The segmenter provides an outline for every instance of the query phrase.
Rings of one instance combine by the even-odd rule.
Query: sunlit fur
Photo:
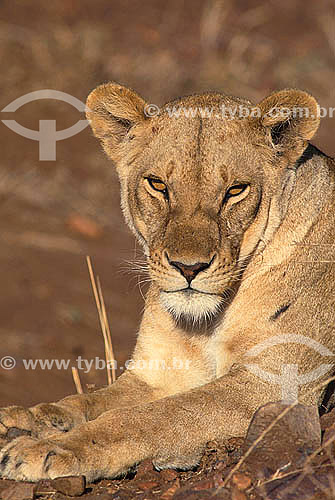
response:
[[[161,302],[165,309],[172,314],[177,321],[184,316],[191,319],[193,323],[199,322],[202,319],[211,319],[220,310],[221,300],[219,296],[196,292],[187,290],[183,292],[174,292],[168,293],[163,291],[160,295]]]

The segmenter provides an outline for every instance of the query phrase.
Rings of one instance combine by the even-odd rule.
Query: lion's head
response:
[[[146,116],[146,102],[133,91],[114,83],[100,86],[91,93],[87,102],[87,115],[95,135],[100,139],[107,154],[114,161],[120,179],[122,206],[126,220],[145,249],[152,279],[159,288],[161,304],[177,318],[201,319],[215,315],[220,309],[227,295],[239,280],[250,256],[269,240],[280,224],[290,199],[297,165],[319,124],[318,107],[315,99],[303,91],[285,90],[272,94],[256,107],[247,101],[214,93],[187,97],[165,105],[155,117]]]

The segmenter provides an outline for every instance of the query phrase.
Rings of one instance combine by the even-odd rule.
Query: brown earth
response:
[[[1,109],[18,97],[35,90],[54,89],[69,93],[83,101],[91,89],[103,81],[115,80],[133,87],[149,101],[159,105],[176,96],[206,90],[217,90],[246,97],[256,102],[275,89],[290,87],[302,88],[312,93],[324,108],[335,106],[334,76],[335,72],[334,4],[332,0],[233,1],[169,0],[165,1],[115,0],[59,0],[55,2],[2,0],[0,7]],[[77,135],[57,143],[57,161],[38,161],[38,143],[16,134],[1,123],[0,204],[1,215],[0,252],[2,295],[0,302],[0,357],[13,356],[17,366],[12,370],[0,369],[0,406],[12,404],[32,405],[39,402],[56,400],[75,391],[70,369],[79,355],[89,360],[103,357],[103,344],[84,257],[90,254],[96,272],[100,277],[108,310],[115,353],[120,367],[130,357],[143,306],[137,275],[127,261],[143,258],[123,222],[119,204],[118,183],[112,168],[88,128]],[[0,112],[1,120],[14,119],[25,127],[39,129],[39,120],[56,120],[58,130],[71,126],[80,118],[78,111],[68,104],[53,100],[40,100],[25,105],[14,113]],[[334,119],[324,118],[314,144],[329,154],[334,155]],[[63,359],[71,361],[68,369],[25,370],[22,359]],[[80,371],[82,384],[105,384],[105,371],[93,369],[86,374]]]

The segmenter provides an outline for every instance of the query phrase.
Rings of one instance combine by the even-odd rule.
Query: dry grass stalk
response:
[[[116,379],[115,361],[112,344],[110,330],[107,317],[106,310],[101,288],[101,286],[98,276],[96,281],[94,275],[90,257],[88,255],[86,258],[93,292],[99,317],[100,324],[104,340],[107,375],[107,382],[110,386]],[[110,367],[112,367],[112,376],[111,372]]]
[[[83,394],[83,391],[79,375],[78,370],[76,367],[72,367],[72,375],[75,386],[78,394]]]
[[[100,280],[98,275],[97,277],[97,286],[102,312],[104,322],[107,341],[107,345],[105,342],[105,347],[106,353],[108,349],[108,358],[110,361],[109,367],[112,366],[112,379],[114,383],[116,379],[116,372],[114,364],[115,359],[113,349],[109,324],[106,311],[105,304],[104,300]]]

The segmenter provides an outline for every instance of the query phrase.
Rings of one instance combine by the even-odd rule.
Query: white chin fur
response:
[[[163,306],[177,320],[183,317],[192,321],[193,322],[198,322],[205,319],[210,319],[219,311],[221,300],[219,296],[196,292],[164,292],[162,291],[160,295],[160,299]]]

